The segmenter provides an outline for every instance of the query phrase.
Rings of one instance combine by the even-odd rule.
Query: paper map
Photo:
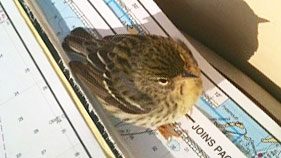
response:
[[[191,112],[172,126],[170,130],[174,131],[176,135],[168,136],[158,131],[153,131],[125,124],[117,124],[120,122],[113,118],[112,121],[120,135],[122,137],[121,142],[127,147],[129,152],[123,153],[121,148],[120,155],[124,156],[145,157],[216,157],[220,158],[241,157],[255,157],[259,158],[264,157],[281,157],[281,146],[280,142],[281,134],[281,128],[274,122],[253,103],[213,69],[193,48],[192,51],[202,69],[204,86],[204,93]],[[189,43],[166,17],[153,1],[149,0],[52,0],[48,1],[42,0],[37,0],[36,2],[60,42],[72,29],[79,26],[93,28],[93,33],[98,38],[114,34],[134,33],[144,34],[148,33],[174,37],[182,39],[190,47]]]

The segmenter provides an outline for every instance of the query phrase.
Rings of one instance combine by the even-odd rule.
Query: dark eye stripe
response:
[[[180,95],[183,95],[183,84],[181,84],[180,89]]]

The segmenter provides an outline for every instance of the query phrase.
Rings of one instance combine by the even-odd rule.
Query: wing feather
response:
[[[128,75],[119,70],[115,66],[116,64],[114,59],[117,54],[114,54],[113,49],[115,43],[121,40],[126,37],[126,35],[114,36],[110,36],[106,37],[102,40],[93,39],[95,38],[83,28],[77,28],[72,31],[65,39],[63,43],[64,50],[70,51],[81,54],[86,58],[88,62],[84,63],[79,61],[71,61],[69,65],[75,76],[85,84],[92,89],[93,93],[102,99],[107,103],[118,108],[127,113],[136,114],[148,113],[151,109],[151,107],[140,105],[135,101],[139,99],[143,99],[148,101],[151,99],[144,94],[138,93],[138,89]],[[115,80],[120,80],[116,83]]]

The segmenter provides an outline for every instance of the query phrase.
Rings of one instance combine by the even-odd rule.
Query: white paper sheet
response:
[[[0,0],[0,15],[0,72],[0,138],[0,158],[7,158],[55,157],[60,158],[66,157],[70,158],[87,157],[105,157],[101,148],[93,136],[61,82],[45,55],[18,11],[13,1],[9,0]]]

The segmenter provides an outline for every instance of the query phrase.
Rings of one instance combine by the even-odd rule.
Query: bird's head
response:
[[[174,41],[173,39],[161,37],[156,37],[160,40],[151,40],[151,45],[146,46],[142,51],[145,53],[139,59],[139,68],[140,70],[138,74],[139,76],[137,81],[140,85],[145,93],[148,94],[157,101],[167,100],[166,98],[172,102],[177,103],[181,105],[186,104],[190,106],[190,104],[194,104],[202,92],[202,81],[200,77],[200,70],[196,61],[189,50],[186,45],[179,41]],[[183,111],[187,112],[185,108]]]

